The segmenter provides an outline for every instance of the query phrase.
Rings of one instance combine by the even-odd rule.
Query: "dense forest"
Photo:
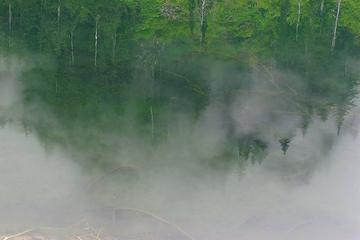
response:
[[[86,159],[93,163],[105,164],[122,146],[119,142],[108,140],[108,136],[134,136],[151,150],[175,138],[182,132],[191,132],[207,110],[213,106],[221,106],[222,118],[225,123],[226,141],[221,148],[221,161],[239,161],[250,160],[254,163],[262,161],[266,155],[270,139],[276,142],[285,155],[291,144],[291,140],[299,128],[305,134],[314,117],[325,121],[331,116],[335,116],[337,124],[336,134],[340,135],[343,122],[357,95],[358,71],[353,64],[360,51],[360,4],[355,0],[194,0],[4,0],[0,4],[0,46],[4,56],[17,56],[26,58],[33,66],[22,73],[23,92],[21,122],[27,133],[37,135],[49,149],[58,144],[70,150],[86,149]],[[266,121],[252,123],[251,116],[256,114],[255,106],[266,103]],[[233,114],[236,103],[245,117],[245,122],[241,129],[237,129],[238,123]],[[175,129],[176,122],[185,115],[189,122],[189,129]],[[284,130],[282,120],[285,116],[301,119]],[[256,96],[257,100],[243,107],[241,99]],[[14,120],[9,117],[1,120],[3,124]],[[212,156],[210,162],[216,164],[218,156]],[[39,110],[47,109],[46,115]]]

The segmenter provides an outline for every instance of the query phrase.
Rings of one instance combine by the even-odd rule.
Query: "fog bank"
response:
[[[195,124],[184,116],[178,118],[177,127],[172,129],[172,139],[153,149],[130,139],[125,143],[127,147],[116,156],[114,161],[124,168],[109,174],[96,169],[85,169],[76,162],[76,156],[59,147],[49,151],[35,134],[26,132],[21,121],[21,107],[22,89],[17,77],[22,69],[4,67],[1,62],[0,99],[0,118],[5,119],[0,130],[0,211],[1,215],[0,228],[5,234],[31,226],[69,225],[82,219],[92,219],[101,228],[114,221],[111,217],[112,209],[135,209],[159,216],[171,224],[159,228],[159,220],[130,213],[120,215],[123,219],[116,222],[119,229],[125,229],[141,239],[146,239],[147,234],[155,239],[161,239],[162,231],[178,232],[178,239],[187,239],[181,231],[198,240],[230,239],[285,240],[303,239],[354,240],[360,238],[360,178],[358,172],[360,168],[360,140],[355,134],[360,128],[357,118],[359,111],[357,107],[346,118],[340,136],[336,137],[336,118],[332,115],[325,123],[316,117],[304,136],[299,128],[295,134],[289,131],[300,122],[298,118],[282,113],[281,121],[269,121],[273,104],[257,94],[250,94],[245,98],[235,97],[225,119],[222,105],[215,101],[204,111]],[[213,169],[204,159],[216,158],[227,143],[227,119],[229,115],[235,121],[235,135],[249,134],[264,121],[274,128],[278,127],[284,135],[293,134],[292,144],[285,156],[281,150],[277,140],[268,139],[269,153],[261,164],[243,166],[233,165],[228,168]],[[255,86],[255,90],[268,90],[268,84]],[[256,106],[250,115],[246,113],[246,105]],[[51,114],[40,115],[51,118]]]

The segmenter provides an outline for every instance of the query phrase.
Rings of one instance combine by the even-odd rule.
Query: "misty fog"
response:
[[[0,4],[0,240],[310,240],[360,240],[360,138],[360,103],[359,99],[360,61],[359,4],[357,0],[278,0],[274,1],[168,0],[56,0],[2,0]]]
[[[137,220],[129,223],[119,222],[117,228],[124,229],[138,239],[147,239],[146,234],[152,237],[162,235],[156,231],[169,231],[176,232],[178,227],[189,236],[179,232],[180,238],[208,239],[357,239],[360,235],[360,193],[358,172],[360,153],[357,132],[359,128],[358,116],[359,110],[356,106],[345,121],[340,136],[336,136],[336,121],[332,115],[325,123],[315,117],[305,136],[298,128],[292,140],[292,144],[285,156],[276,141],[269,140],[269,153],[262,164],[243,166],[234,165],[215,170],[202,159],[218,157],[222,147],[226,144],[229,120],[224,115],[230,115],[233,120],[235,134],[242,135],[252,131],[264,122],[269,130],[271,124],[286,133],[300,122],[297,117],[285,112],[278,113],[281,123],[269,120],[275,104],[267,101],[265,96],[249,93],[246,97],[236,98],[226,109],[214,100],[195,123],[185,116],[178,116],[174,121],[170,140],[153,149],[130,136],[128,141],[122,140],[126,148],[115,156],[114,161],[124,168],[105,176],[101,171],[83,169],[73,156],[60,147],[48,151],[35,134],[26,132],[20,120],[22,108],[21,101],[22,87],[18,77],[24,67],[16,61],[8,63],[1,62],[1,117],[12,119],[3,123],[0,133],[1,141],[1,187],[0,206],[2,231],[18,231],[33,227],[65,226],[86,219],[96,222],[102,229],[113,220],[113,210],[137,209],[165,219],[169,224],[160,223],[146,216],[134,215],[145,222]],[[257,84],[253,91],[266,90],[270,86]],[[249,115],[244,112],[250,105],[253,109]],[[235,148],[233,159],[238,157]],[[110,142],[116,136],[108,136]],[[32,113],[37,114],[38,109]]]

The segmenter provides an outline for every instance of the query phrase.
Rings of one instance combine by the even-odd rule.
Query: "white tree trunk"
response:
[[[201,46],[202,46],[205,40],[204,37],[203,28],[205,23],[206,13],[206,0],[201,0],[200,13],[200,21],[201,35],[200,40]]]
[[[58,0],[57,16],[58,32],[60,29],[61,14],[61,0]]]
[[[117,39],[117,34],[116,30],[115,30],[113,38],[112,54],[112,59],[114,63],[115,61],[116,55]]]
[[[8,32],[9,30],[8,37],[8,42],[9,48],[11,47],[11,43],[12,27],[12,6],[11,2],[9,2],[8,11]]]
[[[240,150],[238,145],[236,148],[236,158],[238,162],[239,164],[241,160]]]
[[[99,19],[100,18],[96,17],[95,35],[95,49],[94,60],[94,64],[95,70],[97,66],[97,62],[98,48],[98,23]]]
[[[153,108],[151,104],[150,109],[151,125],[151,138],[153,141],[155,136],[154,121],[154,117]]]
[[[154,88],[155,88],[156,73],[155,71],[157,63],[157,62],[156,58],[151,68],[151,74],[152,74],[151,78],[152,76],[151,81],[151,96],[153,99],[155,90]]]
[[[152,100],[154,98],[155,90],[156,72],[155,72],[157,64],[157,58],[155,55],[155,58],[151,68],[152,73],[151,80],[151,96]],[[154,118],[153,107],[151,104],[150,108],[151,124],[151,137],[153,141],[155,138],[155,133]]]
[[[70,38],[71,52],[71,64],[73,67],[74,63],[74,49],[73,34],[74,36],[73,31],[71,31],[70,34]]]
[[[331,47],[331,53],[333,53],[336,46],[336,43],[337,31],[339,18],[341,5],[342,0],[338,0],[337,8],[337,12],[336,17],[334,28],[333,37]]]
[[[296,41],[298,41],[298,35],[300,22],[301,16],[301,0],[298,0],[298,15],[297,19],[296,32]]]
[[[45,0],[41,0],[41,9],[43,10],[45,6]]]
[[[9,33],[13,32],[12,31],[12,5],[13,4],[9,3],[8,10],[8,19],[9,17],[8,21]]]
[[[324,1],[326,0],[322,0],[321,2],[320,9],[320,14],[323,15],[324,7]]]
[[[200,18],[201,16],[200,22],[201,20],[201,25],[205,24],[204,23],[205,18],[206,14],[206,0],[201,0],[201,8],[200,12],[201,10],[200,15],[201,15]]]

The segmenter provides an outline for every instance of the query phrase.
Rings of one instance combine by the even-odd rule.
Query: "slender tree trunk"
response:
[[[348,60],[346,59],[344,63],[344,76],[346,77],[348,74]]]
[[[189,26],[191,35],[193,35],[194,31],[195,22],[194,19],[195,1],[196,0],[188,0],[189,10]]]
[[[325,0],[321,0],[320,9],[320,17],[321,15],[320,22],[320,34],[322,34],[323,24],[323,17],[325,2]]]
[[[308,78],[309,76],[309,64],[310,66],[309,61],[310,63],[309,58],[310,60],[309,55],[309,50],[308,43],[306,40],[304,45],[305,59],[305,74]]]
[[[324,8],[325,0],[321,0],[320,11],[321,17],[323,14]]]
[[[241,160],[241,158],[240,147],[238,146],[236,146],[236,157],[239,164]]]
[[[334,28],[333,37],[331,47],[331,53],[333,53],[336,46],[336,43],[337,31],[339,18],[341,5],[342,0],[338,0],[337,7],[337,11],[335,23]]]
[[[57,96],[58,90],[58,79],[56,76],[55,85],[55,93]]]
[[[73,42],[74,38],[73,40],[74,36],[74,32],[72,30],[70,33],[70,37],[71,53],[71,64],[73,67],[74,63],[74,40]]]
[[[11,2],[9,2],[8,11],[8,23],[9,33],[13,32],[12,31],[12,6]]]
[[[298,41],[298,35],[300,22],[301,16],[301,0],[298,0],[298,15],[297,19],[296,32],[296,41]]]
[[[11,2],[9,2],[8,11],[8,32],[9,30],[8,37],[8,44],[9,48],[11,47],[11,43],[12,29],[12,6]]]
[[[61,0],[58,0],[57,16],[58,31],[59,33],[60,29],[61,14]]]
[[[117,31],[115,30],[113,38],[112,54],[112,59],[114,63],[116,59],[116,55],[117,39]]]
[[[151,139],[154,140],[155,135],[154,122],[154,118],[153,107],[151,104],[150,109],[151,125]]]
[[[200,22],[201,34],[200,43],[201,47],[203,46],[205,42],[206,32],[206,23],[206,10],[207,4],[206,0],[201,0],[200,13]]]
[[[41,0],[41,11],[45,10],[44,9],[45,4],[45,0]]]
[[[154,99],[155,91],[156,72],[156,67],[158,62],[157,57],[155,54],[155,58],[151,68],[151,88],[151,96],[152,100]],[[150,106],[151,125],[151,133],[152,141],[154,141],[155,137],[155,131],[154,118],[153,105]]]
[[[152,73],[151,71],[152,76],[151,81],[151,96],[153,99],[154,95],[154,88],[156,75],[155,70],[157,62],[156,59],[151,69]]]
[[[97,63],[98,47],[98,26],[99,18],[97,15],[95,25],[95,46],[94,61],[94,66],[96,70],[97,67]]]

